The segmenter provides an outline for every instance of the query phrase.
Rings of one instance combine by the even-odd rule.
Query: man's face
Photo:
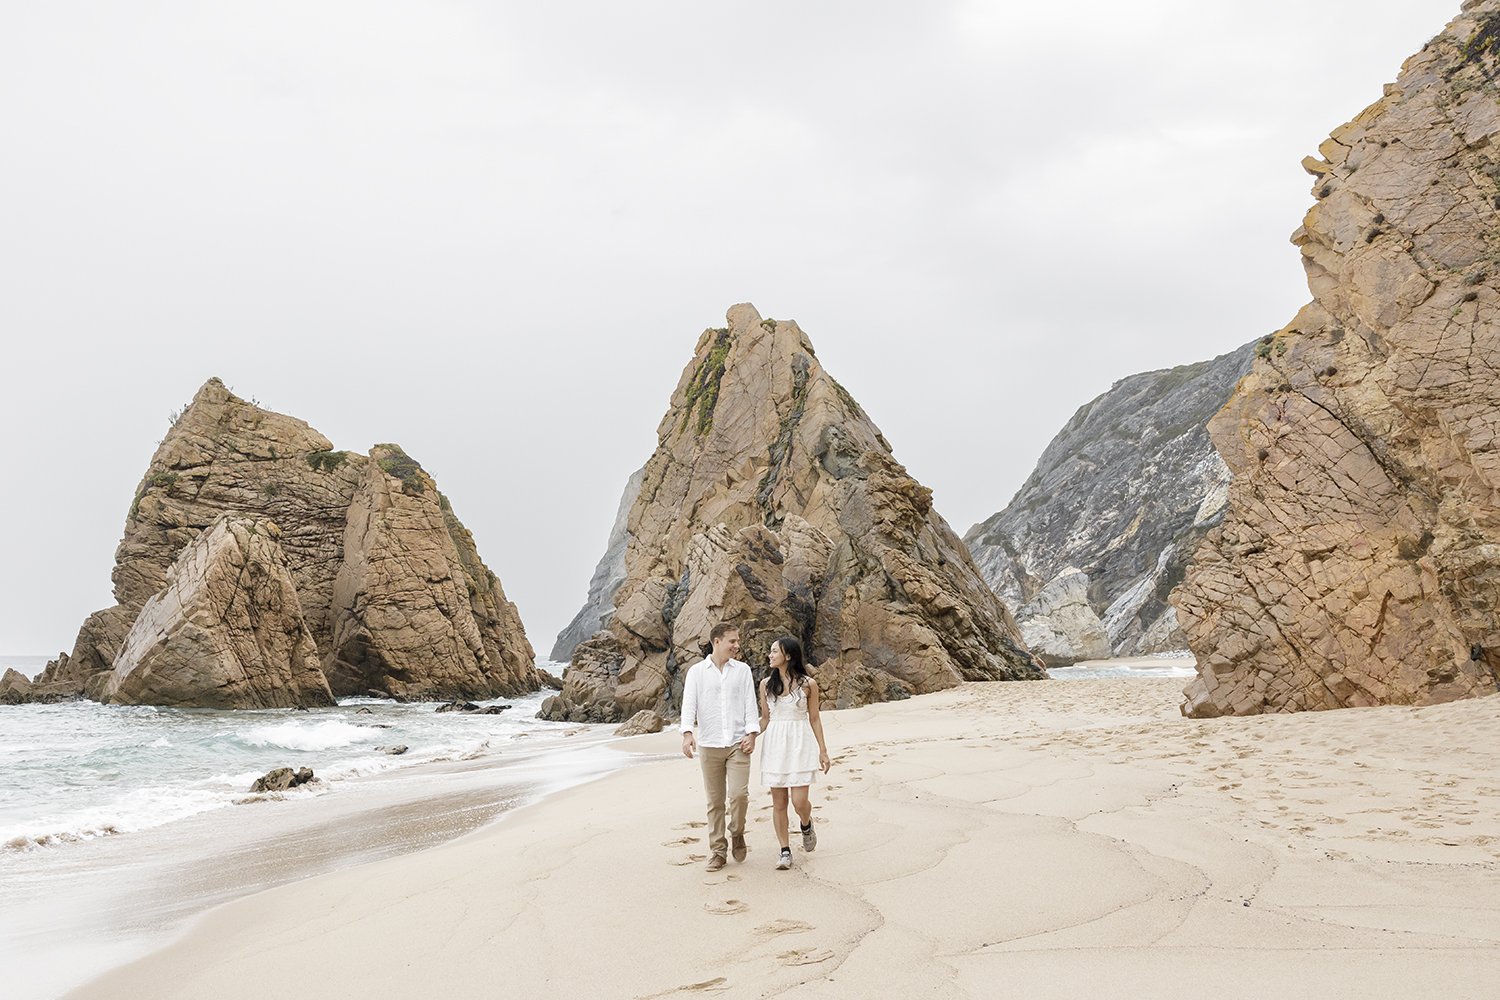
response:
[[[715,640],[714,647],[716,653],[724,654],[732,658],[737,657],[740,649],[740,633],[736,630],[726,633]]]

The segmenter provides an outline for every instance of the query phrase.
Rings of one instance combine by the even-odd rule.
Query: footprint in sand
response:
[[[748,908],[748,904],[738,899],[728,899],[718,903],[704,903],[704,908],[707,912],[718,915],[731,915],[745,912]]]
[[[816,964],[830,960],[834,957],[833,953],[826,949],[795,949],[778,955],[778,960],[785,966],[798,966]]]
[[[681,846],[694,843],[698,843],[700,838],[696,837],[682,837],[677,839],[664,842],[660,845],[666,847]]]
[[[705,821],[690,821],[678,825],[672,828],[678,830],[698,829],[707,825]]]
[[[670,863],[679,867],[697,863],[706,859],[706,855],[696,854],[691,854],[681,859],[671,861]]]
[[[726,977],[716,977],[716,978],[695,983],[687,984],[668,991],[643,996],[638,1000],[658,1000],[687,993],[722,992],[728,988],[728,983]]]
[[[754,928],[757,934],[772,936],[783,934],[799,933],[815,929],[813,925],[802,921],[785,918],[780,918]]]

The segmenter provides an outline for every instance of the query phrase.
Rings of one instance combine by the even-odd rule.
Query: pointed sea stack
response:
[[[1500,670],[1500,376],[1500,109],[1500,1],[1465,2],[1463,13],[1407,63],[1381,99],[1334,133],[1304,165],[1314,176],[1314,205],[1295,234],[1314,298],[1288,326],[1260,342],[1254,368],[1210,425],[1211,437],[1233,474],[1225,522],[1207,536],[1173,601],[1200,666],[1182,711],[1193,717],[1393,704],[1426,704],[1495,692]]]
[[[846,706],[939,690],[966,680],[1036,679],[1044,673],[1020,640],[1008,612],[985,584],[959,539],[931,506],[931,493],[907,474],[870,418],[819,363],[807,338],[794,322],[763,319],[750,304],[730,309],[727,328],[705,330],[658,429],[659,446],[645,467],[626,525],[622,583],[615,589],[604,629],[575,648],[561,695],[549,699],[542,714],[553,719],[616,721],[648,708],[668,717],[678,713],[685,669],[699,659],[711,625],[725,619],[741,626],[743,658],[762,667],[769,642],[786,633],[800,638],[830,703]]]
[[[303,422],[239,399],[215,378],[202,387],[160,444],[132,502],[113,574],[116,605],[90,616],[81,629],[72,652],[50,664],[25,695],[34,699],[86,695],[103,700],[223,707],[324,704],[331,696],[378,693],[401,699],[469,699],[522,694],[539,688],[533,653],[516,611],[476,552],[474,542],[426,471],[396,445],[377,445],[368,456],[333,450],[330,442]],[[217,623],[229,631],[207,638],[193,634],[196,621],[226,603],[222,568],[246,570],[235,599],[258,603],[240,620]],[[174,666],[192,651],[213,651],[201,674]],[[152,679],[140,666],[163,662],[174,663],[171,683]],[[204,613],[184,620],[170,610],[188,599]],[[252,649],[266,621],[277,623],[258,644],[270,658],[258,663]],[[266,674],[221,685],[239,667]],[[230,516],[210,541],[203,533],[225,514]],[[184,552],[201,538],[203,551],[181,562]],[[303,632],[311,642],[311,672]],[[195,689],[195,678],[214,687]],[[287,641],[268,642],[273,631]]]

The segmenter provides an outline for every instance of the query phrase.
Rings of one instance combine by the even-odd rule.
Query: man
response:
[[[737,626],[721,622],[710,631],[711,654],[690,668],[685,681],[681,719],[682,752],[689,760],[698,755],[706,793],[711,855],[706,867],[712,873],[726,865],[726,849],[731,849],[736,862],[743,862],[747,850],[744,837],[748,797],[749,763],[760,727],[753,677],[748,665],[734,658],[739,652],[740,638]],[[726,797],[730,840],[725,837]]]

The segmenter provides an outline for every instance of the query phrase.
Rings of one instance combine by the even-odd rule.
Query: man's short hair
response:
[[[720,622],[712,628],[709,639],[710,643],[716,642],[719,638],[730,633],[739,631],[739,626],[730,622]]]

